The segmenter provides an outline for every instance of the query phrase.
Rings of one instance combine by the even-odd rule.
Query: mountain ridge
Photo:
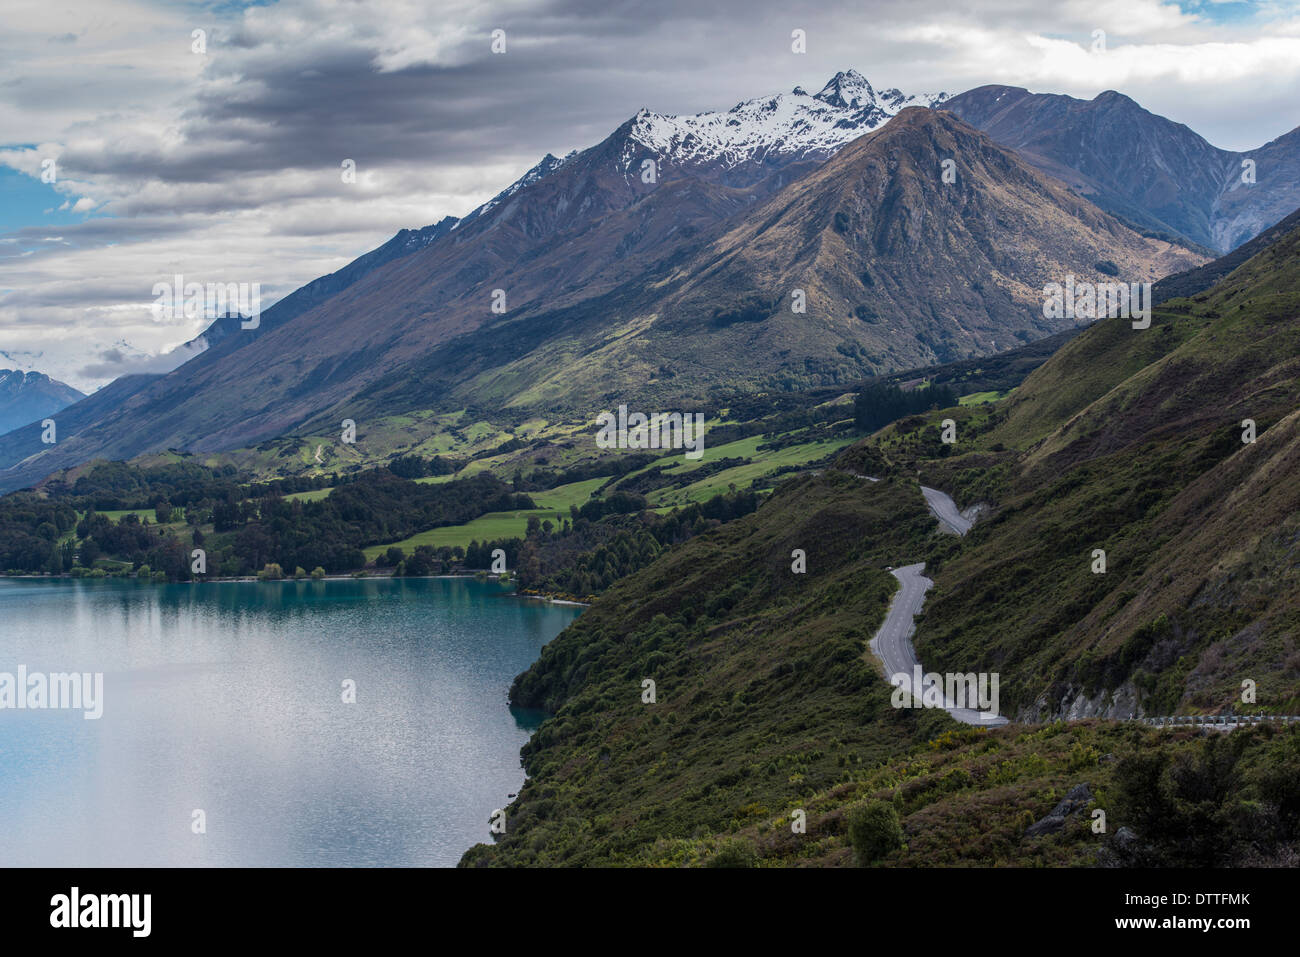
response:
[[[1300,127],[1252,151],[1236,152],[1217,148],[1185,125],[1150,112],[1122,93],[1108,90],[1089,100],[1001,85],[985,85],[950,98],[941,105],[1025,156],[1032,164],[1058,178],[1105,209],[1154,230],[1172,232],[1224,254],[1300,207]],[[1243,162],[1251,161],[1258,167],[1254,184],[1244,182]]]
[[[922,186],[940,175],[938,156],[928,145],[924,173],[909,162],[911,192],[894,189],[888,209],[871,212],[878,199],[855,193],[856,219],[877,232],[868,242],[845,209],[840,220],[823,206],[838,201],[824,170],[845,169],[863,141],[897,125],[943,127],[948,112],[906,106],[889,121],[819,163],[804,141],[758,155],[743,169],[715,161],[666,163],[648,181],[640,175],[645,160],[661,160],[634,137],[635,116],[596,146],[560,160],[544,160],[474,214],[398,235],[368,256],[297,291],[266,310],[258,329],[230,335],[172,373],[139,385],[111,415],[102,402],[70,412],[67,431],[55,449],[36,446],[30,428],[0,438],[2,481],[23,484],[82,458],[131,456],[158,447],[217,452],[307,428],[335,428],[338,420],[450,404],[505,409],[557,402],[573,411],[631,386],[673,396],[706,390],[730,373],[766,387],[799,388],[998,350],[997,336],[1046,336],[1063,328],[1034,315],[1036,291],[1067,272],[1091,276],[1103,260],[1118,260],[1130,280],[1152,280],[1200,261],[1171,244],[1138,235],[1062,189],[1041,187],[1010,151],[983,169],[1035,184],[1030,201],[1071,209],[1054,236],[1022,214],[1011,217],[1025,232],[997,249],[998,216],[1026,201],[981,180],[980,202],[965,207],[948,199],[971,196],[969,170],[946,193]],[[782,288],[755,289],[752,272],[709,290],[708,276],[744,267],[743,235],[768,250],[779,232],[815,271],[809,282],[794,274],[780,250],[768,255]],[[788,95],[871,123],[881,97],[842,73],[816,97]],[[922,265],[912,230],[944,231],[911,203],[934,204],[973,241],[964,249],[955,232],[943,247],[948,272],[941,278],[935,256]],[[769,203],[810,178],[824,187],[819,207],[804,204],[806,230]],[[772,305],[796,287],[811,292],[810,318],[796,321]],[[976,159],[1004,147],[961,133]],[[888,158],[872,165],[877,190],[890,190]],[[683,345],[687,336],[701,336],[704,355]],[[1084,230],[1103,235],[1113,251],[1081,236]],[[833,247],[844,255],[838,265],[816,250]],[[960,303],[956,326],[943,294]],[[1024,252],[1007,252],[1027,236],[1035,237]],[[888,109],[906,101],[887,90]],[[506,312],[493,311],[499,290]]]

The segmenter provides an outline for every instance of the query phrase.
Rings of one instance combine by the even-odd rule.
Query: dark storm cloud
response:
[[[791,15],[789,4],[773,3],[608,3],[570,0],[533,13],[516,13],[465,25],[464,34],[434,57],[447,63],[418,62],[390,71],[378,64],[373,39],[358,32],[322,31],[322,37],[284,39],[245,27],[226,37],[214,35],[203,87],[183,117],[185,148],[174,152],[123,149],[65,154],[64,163],[79,175],[155,176],[172,183],[228,181],[247,174],[330,167],[349,157],[372,168],[400,163],[461,164],[506,156],[528,157],[594,144],[642,106],[666,112],[726,108],[743,98],[783,91],[797,82],[818,86],[834,71],[823,57],[796,57],[789,51],[791,29],[807,29],[814,45],[846,30],[846,16],[825,10]],[[506,29],[507,53],[490,53],[491,31]],[[718,83],[716,64],[724,58],[738,64],[735,72]],[[873,10],[877,22],[897,5],[887,4]],[[856,65],[848,55],[832,64],[837,69]]]
[[[404,21],[405,6],[385,14],[361,4],[328,8],[340,20],[316,24],[312,32],[287,28],[270,9],[229,27],[213,29],[201,83],[180,118],[181,143],[126,137],[103,150],[100,141],[70,147],[61,162],[76,177],[143,178],[170,184],[232,184],[230,192],[186,196],[185,210],[252,209],[265,200],[307,196],[320,187],[302,182],[303,176],[337,170],[345,158],[367,171],[421,165],[434,178],[441,168],[494,162],[526,167],[545,153],[592,146],[642,106],[666,113],[728,108],[743,99],[784,91],[798,83],[815,90],[838,69],[856,68],[879,86],[903,85],[911,92],[968,89],[970,66],[944,56],[945,44],[899,38],[897,31],[930,21],[978,55],[987,31],[1010,28],[1087,40],[1088,19],[1042,10],[1023,0],[989,0],[975,12],[925,0],[888,0],[860,5],[826,4],[804,7],[774,0],[699,2],[612,2],[557,0],[496,15],[484,4],[440,15],[434,5]],[[132,215],[161,212],[172,199],[137,195],[117,210]],[[789,34],[797,28],[807,32],[808,55],[791,54]],[[507,53],[490,53],[491,33],[496,27],[506,30]],[[280,182],[248,184],[249,177],[279,177]],[[1125,26],[1099,15],[1118,37]]]
[[[136,240],[148,240],[188,232],[192,227],[175,219],[159,218],[120,219],[102,218],[78,223],[53,226],[29,226],[3,234],[4,243],[0,243],[0,256],[6,256],[7,250],[40,248],[43,243],[52,248],[57,245],[85,248],[105,244]]]

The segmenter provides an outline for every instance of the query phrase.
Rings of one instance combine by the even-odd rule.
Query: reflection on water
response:
[[[157,585],[128,581],[0,580],[0,672],[104,672],[104,713],[100,721],[84,720],[81,712],[0,710],[0,865],[78,866],[201,865],[453,865],[472,843],[488,840],[488,817],[524,782],[517,752],[541,716],[506,707],[509,683],[581,609],[516,600],[496,583],[459,579],[407,580]],[[356,682],[356,704],[343,703],[344,680]],[[204,811],[206,834],[192,833],[194,811]]]

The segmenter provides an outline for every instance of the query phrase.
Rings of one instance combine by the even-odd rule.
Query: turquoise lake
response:
[[[464,579],[387,579],[164,585],[108,580],[89,581],[0,579],[0,673],[103,672],[103,715],[88,721],[80,710],[0,710],[0,866],[452,866],[473,843],[490,840],[489,819],[525,781],[518,753],[539,716],[513,713],[506,704],[509,684],[582,609],[514,598],[501,584]],[[355,703],[344,702],[346,681],[355,682]],[[199,810],[207,832],[194,833]]]

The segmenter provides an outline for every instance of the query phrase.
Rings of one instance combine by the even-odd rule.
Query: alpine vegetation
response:
[[[623,404],[618,407],[618,414],[606,411],[599,414],[596,419],[600,429],[596,437],[596,444],[601,449],[685,449],[685,458],[693,460],[701,459],[704,449],[704,426],[705,418],[703,413],[653,413],[649,417],[639,412],[628,413],[627,406]]]

